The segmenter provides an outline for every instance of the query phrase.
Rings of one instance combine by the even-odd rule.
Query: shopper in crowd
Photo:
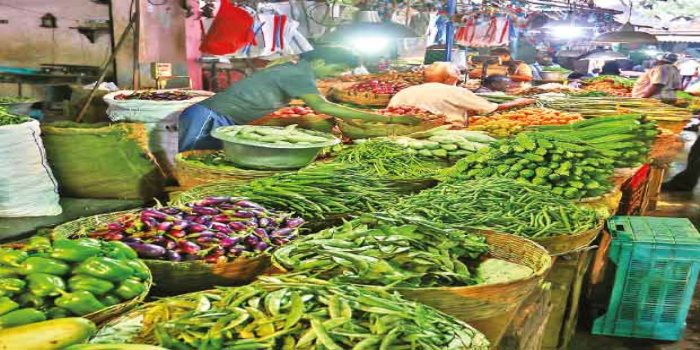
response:
[[[425,84],[409,87],[398,92],[391,100],[389,106],[396,106],[406,105],[421,108],[435,114],[442,114],[447,116],[449,122],[464,122],[467,113],[486,114],[498,110],[507,109],[518,106],[532,104],[535,100],[527,99],[521,99],[499,105],[492,103],[464,88],[455,86],[459,79],[460,73],[457,67],[450,63],[434,63],[430,70],[426,70]]]
[[[687,88],[692,80],[700,75],[700,62],[692,57],[687,57],[676,62],[676,66],[679,70],[682,79],[681,84],[683,89]]]
[[[681,89],[681,76],[677,67],[673,65],[678,59],[678,55],[672,53],[668,53],[658,58],[655,66],[647,71],[639,77],[634,86],[632,94],[633,97],[650,98],[656,98],[668,103],[673,103],[676,99],[676,90]]]
[[[610,75],[617,76],[621,75],[621,71],[619,63],[617,61],[611,60],[613,61],[607,61],[603,66],[601,69],[600,75]]]
[[[497,57],[500,64],[490,64],[487,68],[486,76],[497,75],[506,75],[510,77],[513,82],[530,82],[533,78],[532,70],[529,65],[522,61],[514,60],[511,55],[510,50],[504,47],[499,47],[491,50],[489,55]],[[475,78],[482,78],[483,69],[480,67],[473,70],[469,73],[470,77]]]
[[[222,147],[221,142],[210,135],[213,130],[223,126],[248,124],[286,105],[293,99],[300,99],[316,112],[343,119],[353,119],[402,124],[420,124],[420,119],[410,116],[388,117],[351,108],[328,102],[319,92],[316,86],[314,69],[308,61],[302,61],[280,64],[257,72],[239,81],[225,90],[186,109],[179,118],[179,151],[185,151],[195,149],[218,149]]]
[[[551,53],[544,51],[538,51],[538,52],[535,58],[535,63],[530,66],[532,74],[533,80],[542,80],[541,72],[547,68],[560,68],[560,65],[554,63],[553,55]]]
[[[511,79],[504,75],[492,75],[483,79],[481,85],[475,92],[478,93],[493,93],[497,92],[504,93],[508,88],[511,83]]]
[[[662,190],[667,191],[677,191],[686,192],[693,191],[697,184],[700,177],[700,134],[692,146],[688,155],[686,169],[675,176],[670,180],[662,185]]]

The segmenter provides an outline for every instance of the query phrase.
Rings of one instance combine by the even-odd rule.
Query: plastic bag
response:
[[[62,209],[59,203],[58,184],[54,177],[47,161],[44,147],[40,136],[41,130],[37,121],[30,121],[23,124],[0,126],[0,217],[56,216],[62,213]]]
[[[255,33],[253,33],[252,26],[254,22],[253,18],[248,12],[241,8],[231,5],[228,0],[223,0],[219,10],[209,30],[203,40],[200,49],[203,53],[207,53],[217,55],[233,54],[247,44],[254,42]]]

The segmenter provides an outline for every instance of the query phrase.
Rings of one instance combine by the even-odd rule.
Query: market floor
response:
[[[589,350],[593,349],[600,350],[700,350],[700,282],[695,290],[695,294],[688,317],[685,335],[682,341],[672,343],[641,339],[596,336],[590,335],[590,328],[580,327],[569,348],[571,350]],[[663,193],[655,211],[646,214],[652,216],[687,217],[700,229],[700,186],[696,186],[694,193]],[[666,175],[668,179],[685,168],[687,152],[678,155],[677,160],[671,166]],[[691,133],[683,133],[686,140],[686,152],[695,139],[696,135]]]

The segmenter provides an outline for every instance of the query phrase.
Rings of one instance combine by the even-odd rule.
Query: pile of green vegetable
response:
[[[340,152],[334,161],[345,164],[351,164],[363,168],[366,173],[395,178],[406,179],[417,179],[428,178],[435,175],[438,169],[440,169],[444,164],[418,157],[414,152],[410,152],[403,147],[395,143],[386,140],[373,139],[359,143],[353,147],[349,147]]]
[[[223,140],[246,144],[257,145],[261,144],[276,145],[307,145],[326,144],[335,140],[333,136],[329,134],[315,131],[297,128],[297,124],[284,127],[244,125],[245,126],[229,126],[218,128],[213,132],[213,136]]]
[[[272,349],[276,350],[315,349],[339,350],[346,349],[364,349],[467,350],[488,349],[489,345],[485,336],[466,324],[424,305],[406,300],[395,294],[349,285],[338,285],[301,276],[297,278],[283,277],[275,278],[265,277],[260,281],[244,287],[224,288],[165,299],[146,305],[134,315],[133,320],[128,317],[104,327],[92,342],[110,342],[135,340],[179,350],[212,349]],[[143,314],[143,321],[139,320],[138,314]],[[140,328],[134,335],[133,328]],[[131,327],[140,323],[143,327]]]
[[[541,67],[541,70],[545,72],[554,72],[569,73],[572,71],[571,70],[558,66],[553,66],[555,65],[551,66],[545,66]]]
[[[564,96],[566,97],[549,97],[540,99],[537,101],[546,107],[564,111],[580,113],[585,118],[592,118],[614,116],[620,115],[622,113],[645,115],[649,120],[683,121],[688,120],[693,116],[690,110],[669,105],[655,99],[639,98],[620,98],[616,96],[598,97]]]
[[[11,113],[4,107],[0,105],[0,126],[21,124],[34,120],[29,117],[22,115],[18,115]]]
[[[137,257],[136,252],[122,242],[103,242],[88,238],[74,239],[57,239],[53,241],[46,237],[34,236],[28,243],[16,248],[0,248],[0,315],[0,328],[4,328],[51,319],[90,314],[120,303],[145,295],[150,283],[150,271]]]
[[[211,196],[233,195],[247,198],[266,207],[298,214],[306,219],[315,218],[326,218],[330,216],[373,212],[396,200],[401,189],[392,187],[390,183],[378,178],[364,174],[363,169],[356,166],[332,163],[309,167],[293,173],[282,173],[240,185],[221,183],[199,186],[181,194],[176,198],[177,202],[184,203]]]
[[[543,186],[545,190],[568,199],[576,199],[599,196],[609,191],[612,186],[609,179],[613,173],[613,160],[602,155],[598,150],[575,138],[567,138],[566,134],[557,134],[537,132],[524,132],[511,139],[502,139],[459,161],[449,172],[449,176],[460,179],[479,179],[497,176],[514,179],[519,182]]]
[[[402,287],[464,286],[480,283],[481,279],[464,263],[473,262],[489,250],[483,236],[468,234],[458,230],[441,229],[437,227],[417,224],[397,224],[384,221],[376,224],[366,224],[360,220],[353,220],[335,228],[328,229],[301,238],[275,252],[274,259],[278,265],[291,272],[303,272],[332,282]]]
[[[10,104],[23,103],[27,103],[37,101],[33,98],[29,97],[22,97],[4,96],[0,96],[0,104]]]
[[[458,159],[475,152],[496,140],[483,132],[460,130],[447,130],[439,128],[434,130],[420,133],[413,134],[408,136],[391,138],[390,140],[395,143],[406,149],[408,153],[416,154],[423,157],[454,160],[452,159]]]
[[[537,130],[554,139],[565,140],[577,139],[597,149],[602,155],[614,159],[616,167],[634,167],[646,162],[649,151],[658,134],[655,121],[646,121],[641,115],[622,115],[620,116],[595,118],[567,125],[539,126]]]
[[[596,227],[598,223],[596,212],[587,208],[582,208],[559,196],[553,195],[550,190],[544,187],[500,177],[491,177],[468,181],[454,181],[442,183],[435,187],[402,199],[389,211],[397,217],[419,216],[426,219],[462,229],[490,230],[533,238],[539,238],[580,233]]]

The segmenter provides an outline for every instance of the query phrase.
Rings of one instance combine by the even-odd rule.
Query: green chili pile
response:
[[[28,122],[34,120],[27,116],[22,115],[18,115],[11,113],[4,107],[0,106],[0,126],[20,124]]]
[[[388,203],[394,202],[397,198],[399,189],[394,188],[389,184],[377,178],[365,175],[358,167],[341,164],[326,164],[307,168],[298,172],[279,174],[240,185],[221,183],[196,187],[178,196],[176,201],[183,203],[210,196],[233,195],[247,198],[266,207],[295,213],[306,219],[311,218],[325,218],[332,215],[341,215],[370,212],[374,212]]]
[[[357,165],[363,168],[363,172],[376,175],[407,179],[425,178],[433,176],[440,167],[440,162],[423,159],[416,154],[412,154],[405,148],[393,142],[385,140],[370,140],[342,150],[335,160],[340,163]]]
[[[333,282],[403,287],[463,286],[481,283],[481,278],[473,273],[466,263],[473,262],[489,250],[484,237],[465,233],[458,230],[447,230],[415,224],[389,224],[367,225],[358,220],[347,222],[340,227],[328,229],[303,237],[287,246],[275,251],[274,258],[277,264],[292,272],[305,272]]]
[[[416,349],[450,350],[488,349],[488,342],[483,335],[466,324],[424,305],[406,300],[395,294],[349,285],[338,285],[303,277],[292,278],[286,277],[275,278],[265,277],[262,281],[243,287],[221,289],[162,300],[153,304],[144,316],[143,328],[137,340],[177,350],[212,349],[273,349],[277,350],[312,349],[340,350],[345,349]],[[120,323],[106,326],[112,340],[119,335]],[[163,307],[168,303],[174,303],[173,308]],[[191,301],[177,302],[184,297]]]
[[[581,233],[597,226],[597,217],[595,211],[580,207],[563,198],[553,195],[544,187],[520,182],[511,179],[495,177],[474,180],[447,182],[403,199],[391,211],[399,217],[415,215],[456,227],[468,229],[490,230],[533,238],[540,238]]]

